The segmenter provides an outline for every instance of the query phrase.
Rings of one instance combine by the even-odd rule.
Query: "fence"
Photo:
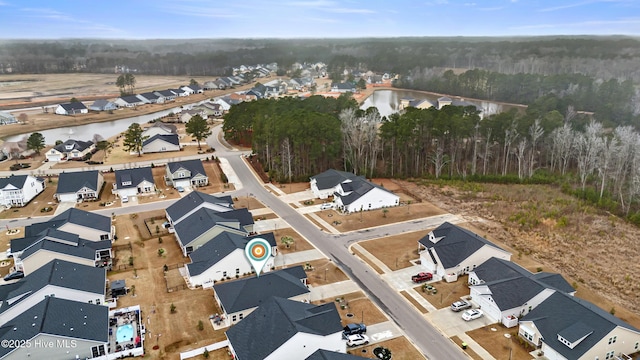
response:
[[[192,350],[186,352],[180,353],[180,359],[182,360],[190,358],[195,357],[204,353],[205,349],[208,351],[212,351],[220,349],[228,346],[228,340],[223,340],[225,341],[218,342],[207,346]]]
[[[112,266],[111,270],[114,271],[127,270],[132,269],[136,266],[129,264],[129,258],[122,258],[117,256],[117,253],[123,251],[128,251],[131,258],[133,254],[131,241],[130,243],[119,245],[113,245],[112,247],[113,257],[112,262]]]
[[[184,262],[171,265],[164,265],[163,269],[163,273],[164,277],[166,290],[169,294],[171,292],[178,291],[188,289],[188,285],[186,284],[183,278],[181,273],[178,279],[171,279],[177,281],[171,281],[172,283],[170,286],[169,281],[169,275],[168,271],[180,268],[184,266]]]

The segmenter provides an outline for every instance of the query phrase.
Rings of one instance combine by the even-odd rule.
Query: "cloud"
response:
[[[64,27],[74,33],[82,34],[82,36],[105,35],[113,36],[127,33],[121,29],[87,20],[75,18],[59,11],[47,8],[21,8],[20,11],[31,17],[46,19],[45,23],[49,21],[64,23]]]
[[[210,18],[238,18],[243,17],[236,13],[230,12],[219,7],[207,6],[198,6],[177,4],[175,5],[171,5],[164,7],[163,11],[168,12],[173,14],[177,14],[189,16],[203,17]]]
[[[505,7],[499,6],[495,6],[497,7],[490,7],[482,8],[478,8],[478,10],[483,11],[496,11],[501,10]]]
[[[340,4],[334,1],[322,0],[315,0],[313,1],[296,1],[285,3],[285,5],[307,8],[309,9],[328,12],[332,13],[351,14],[371,14],[376,12],[372,10],[364,8],[339,7]]]

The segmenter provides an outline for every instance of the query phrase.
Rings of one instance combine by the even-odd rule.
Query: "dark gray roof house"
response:
[[[156,91],[155,93],[156,95],[164,97],[165,99],[169,99],[170,100],[175,99],[176,94],[170,90],[167,89],[167,90]]]
[[[173,222],[177,222],[183,218],[186,215],[204,206],[210,205],[211,208],[220,211],[228,211],[233,210],[233,200],[230,195],[218,197],[197,191],[193,191],[177,201],[167,208],[166,211],[168,219]]]
[[[315,352],[306,358],[305,360],[361,360],[364,358],[353,355],[344,353],[320,349]]]
[[[61,153],[65,154],[75,150],[82,152],[94,144],[92,141],[83,141],[70,139],[58,145],[54,146],[54,148]]]
[[[20,258],[24,261],[33,254],[41,250],[62,254],[78,258],[96,261],[96,253],[110,250],[112,246],[111,240],[95,241],[80,238],[78,235],[49,228],[44,231],[40,236],[11,240],[11,252],[17,252],[22,251]]]
[[[45,297],[42,301],[7,323],[0,327],[0,341],[9,340],[13,341],[32,340],[41,334],[69,340],[79,339],[78,345],[86,343],[106,344],[108,340],[109,307],[102,305],[96,305],[67,300],[55,297]],[[0,358],[4,357],[13,351],[20,352],[22,347],[0,347]],[[59,351],[52,347],[50,358],[59,358],[63,353],[54,354]],[[90,349],[73,348],[73,352],[86,351],[87,355],[91,354]]]
[[[298,266],[265,273],[258,277],[254,276],[233,281],[224,282],[220,282],[214,285],[214,290],[221,305],[228,314],[258,307],[268,300],[272,297],[276,296],[288,299],[305,294],[310,292],[304,282],[307,276],[302,266]]]
[[[74,208],[71,208],[54,217],[50,221],[62,220],[66,223],[71,223],[93,228],[107,232],[111,231],[111,217],[101,215],[91,212],[89,212]]]
[[[346,195],[342,195],[335,192],[334,196],[342,198],[341,199],[342,204],[347,205],[352,203],[373,189],[378,188],[388,192],[389,191],[362,178],[356,178],[349,182],[345,182],[340,185],[345,193],[349,193]]]
[[[156,94],[153,92],[145,92],[147,93],[143,93],[136,95],[136,96],[144,102],[147,103],[157,103],[160,96]]]
[[[616,328],[626,329],[636,335],[636,339],[640,338],[640,331],[627,323],[589,302],[560,292],[555,292],[520,320],[521,332],[523,326],[527,326],[528,322],[533,322],[544,344],[566,359],[582,359],[584,354],[599,344],[607,347],[607,339]],[[619,345],[609,341],[609,345],[606,350],[613,349]],[[628,349],[633,350],[632,344],[629,344]],[[618,337],[622,337],[623,333],[618,333]]]
[[[94,101],[92,105],[89,106],[89,109],[95,111],[105,111],[114,110],[118,108],[118,106],[114,103],[104,99],[99,99]]]
[[[418,241],[427,249],[435,249],[444,268],[453,268],[485,245],[505,251],[486,239],[468,230],[450,223],[446,222]],[[433,234],[434,238],[430,238]]]
[[[115,171],[115,187],[118,189],[134,188],[144,181],[149,182],[153,184],[154,180],[151,167],[144,167],[140,168],[134,168],[118,170]]]
[[[238,249],[244,249],[247,243],[254,238],[258,237],[267,240],[272,247],[277,246],[273,232],[248,237],[233,233],[224,231],[188,255],[192,263],[186,264],[190,276],[195,276],[199,275],[229,255],[234,251]]]
[[[88,110],[84,104],[80,102],[70,102],[68,103],[63,103],[58,105],[60,106],[56,109],[56,113],[66,115],[80,113],[84,113],[88,111]]]
[[[100,191],[100,179],[101,175],[98,170],[92,170],[90,171],[70,172],[60,173],[57,187],[56,194],[74,193],[84,188],[90,189],[94,191]]]
[[[313,182],[315,180],[316,187],[320,190],[329,189],[333,188],[347,180],[352,180],[359,177],[351,172],[337,171],[339,170],[329,169],[321,173],[310,178]]]
[[[96,294],[105,295],[106,269],[88,266],[62,260],[52,260],[46,264],[15,283],[11,284],[13,288],[8,291],[4,291],[5,287],[0,285],[0,313],[5,313],[6,311],[46,286],[71,289]]]
[[[179,136],[176,134],[157,134],[143,141],[143,147],[148,145],[158,140],[166,142],[173,145],[179,146]]]
[[[241,321],[226,331],[227,338],[238,359],[247,360],[263,360],[287,342],[298,333],[304,333],[323,336],[342,332],[342,327],[340,318],[334,303],[329,303],[318,306],[277,297],[272,297],[266,301],[258,308]]]
[[[175,162],[170,162],[166,165],[171,173],[174,173],[181,169],[188,170],[191,174],[191,178],[197,175],[201,175],[206,176],[206,173],[203,166],[202,161],[198,159],[192,160],[187,160]]]
[[[174,226],[180,244],[184,247],[188,246],[195,240],[216,226],[228,231],[246,233],[251,232],[247,228],[254,223],[251,213],[245,208],[224,212],[220,212],[207,208],[201,208]]]
[[[474,269],[473,274],[468,281],[474,286],[474,282],[488,284],[516,278],[527,278],[532,280],[544,287],[548,287],[571,294],[576,291],[560,274],[544,272],[532,273],[519,265],[508,260],[492,257]]]

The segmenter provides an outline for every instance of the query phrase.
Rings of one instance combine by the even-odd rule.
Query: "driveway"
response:
[[[454,312],[449,308],[445,308],[426,314],[425,316],[430,322],[448,337],[463,334],[469,331],[477,329],[491,324],[495,324],[496,321],[486,316],[474,320],[468,321],[463,320],[461,316],[463,312]]]

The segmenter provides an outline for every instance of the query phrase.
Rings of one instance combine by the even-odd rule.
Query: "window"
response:
[[[617,336],[612,336],[614,337],[609,338],[608,343],[610,345],[616,342],[617,338]]]
[[[225,271],[223,271],[223,277],[227,277],[227,272]]]
[[[638,342],[636,342],[634,348],[634,350],[638,350],[639,348],[640,343]]]
[[[100,299],[96,299],[96,304],[98,305],[102,304],[101,303]]]
[[[240,272],[240,269],[238,268],[236,268],[236,274],[237,276]]]
[[[237,317],[238,316],[234,315],[232,317],[232,322],[236,322],[237,321]]]
[[[239,315],[239,319],[242,320],[243,318],[243,313],[240,313]]]
[[[614,352],[613,350],[609,352],[608,352],[605,357],[605,359],[613,359],[614,357]]]
[[[101,235],[100,236],[100,240],[109,240],[109,234],[103,234]]]

